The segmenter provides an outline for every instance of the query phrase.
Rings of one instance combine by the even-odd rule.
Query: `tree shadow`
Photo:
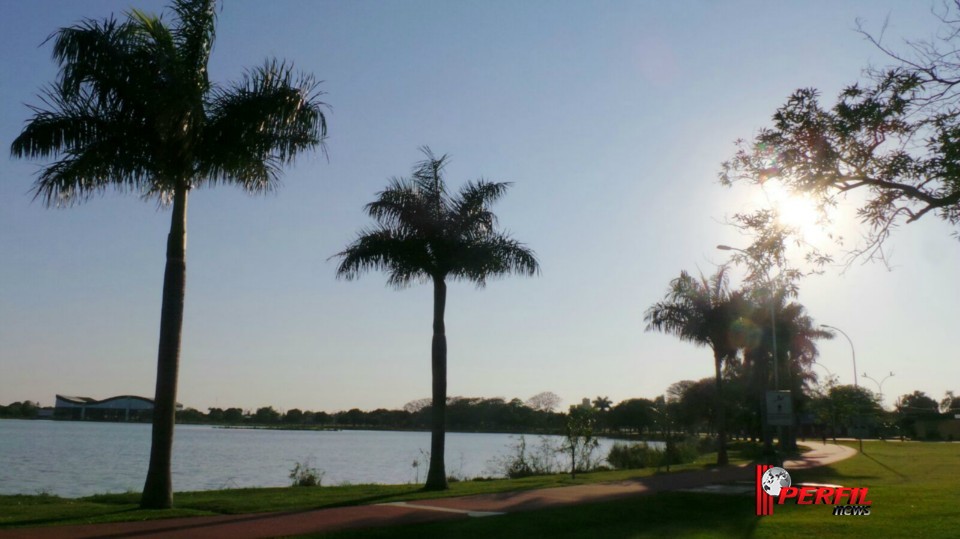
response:
[[[907,479],[907,476],[901,473],[895,469],[868,454],[864,453],[863,456],[869,459],[877,464],[886,470],[894,474],[898,477],[903,480]]]

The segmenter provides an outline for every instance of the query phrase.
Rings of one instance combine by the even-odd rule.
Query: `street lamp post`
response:
[[[774,390],[779,392],[779,373],[777,349],[776,324],[775,317],[774,294],[772,281],[770,278],[768,269],[760,264],[758,260],[750,253],[743,249],[733,247],[728,245],[721,244],[716,246],[717,250],[732,251],[737,251],[746,255],[748,259],[752,261],[756,268],[762,268],[766,283],[770,301],[771,334],[772,338],[773,366]],[[779,442],[783,447],[784,441],[784,437],[781,429],[778,425],[777,431]],[[768,437],[770,448],[772,451],[772,440]],[[767,413],[769,416],[769,409]]]
[[[883,395],[882,386],[885,381],[889,378],[894,376],[894,374],[891,370],[891,372],[879,381],[871,377],[865,372],[863,373],[863,377],[868,379],[875,383],[878,387],[880,402],[881,400],[881,407],[883,403]]]
[[[879,381],[872,377],[871,377],[865,372],[862,374],[864,378],[868,379],[875,383],[878,387],[879,394],[879,398],[881,409],[884,408],[882,387],[884,382],[895,375],[891,370],[890,373],[884,377]],[[881,439],[883,439],[883,434],[881,431]]]
[[[853,365],[854,379],[854,384],[855,388],[858,388],[858,383],[856,361],[856,357],[855,350],[853,342],[847,334],[842,330],[834,326],[829,325],[825,324],[820,324],[820,327],[825,328],[832,329],[837,331],[841,333],[847,339],[849,344],[851,348]]]
[[[828,380],[832,380],[836,378],[836,375],[825,365],[814,360],[811,364],[816,365],[824,369],[828,374]]]
[[[841,333],[848,341],[851,348],[853,365],[854,379],[854,384],[855,388],[859,388],[858,384],[855,349],[852,339],[842,330],[834,326],[824,324],[820,324],[820,328],[826,328],[835,330]],[[863,451],[862,438],[858,435],[859,449],[862,454]],[[859,430],[859,424],[858,426],[858,432]]]

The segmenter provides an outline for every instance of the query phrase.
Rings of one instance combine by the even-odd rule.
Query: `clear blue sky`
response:
[[[187,291],[179,401],[193,407],[225,406],[324,409],[395,407],[430,394],[430,287],[391,290],[380,273],[353,282],[336,281],[330,256],[342,249],[368,221],[361,210],[391,176],[407,174],[423,143],[452,156],[447,179],[453,184],[480,177],[516,183],[496,210],[504,227],[539,253],[543,276],[495,281],[480,292],[468,284],[452,285],[447,302],[450,395],[522,397],[550,389],[570,403],[602,394],[618,400],[659,394],[674,381],[712,376],[711,352],[643,329],[642,315],[681,269],[711,271],[727,255],[713,246],[747,242],[720,222],[756,197],[749,189],[725,190],[714,181],[721,162],[732,154],[734,139],[753,136],[794,88],[814,85],[830,96],[882,56],[853,30],[858,16],[876,31],[889,15],[889,39],[928,37],[937,27],[925,1],[700,2],[334,2],[289,0],[281,2],[228,1],[221,11],[211,69],[213,80],[226,83],[269,56],[284,58],[321,79],[330,105],[329,162],[319,155],[305,156],[286,172],[280,193],[257,198],[229,188],[194,192],[190,201]],[[0,403],[29,399],[52,405],[55,392],[102,397],[127,393],[153,396],[164,247],[170,214],[134,197],[112,194],[70,209],[47,210],[28,196],[39,164],[0,158]],[[859,370],[875,376],[896,372],[883,388],[888,396],[920,389],[939,399],[947,389],[960,390],[960,364],[952,330],[960,319],[960,248],[947,225],[930,217],[898,231],[890,243],[894,270],[870,264],[805,280],[800,298],[817,321],[843,328],[856,343]],[[144,0],[94,1],[0,2],[0,145],[6,150],[23,125],[39,88],[56,77],[45,38],[59,27],[136,7],[157,13],[164,3]],[[852,383],[849,346],[840,339],[822,344],[822,364]]]

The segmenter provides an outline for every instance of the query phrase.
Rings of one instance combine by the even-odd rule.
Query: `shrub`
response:
[[[695,461],[701,453],[700,449],[701,443],[699,438],[694,436],[688,436],[683,438],[679,438],[673,441],[669,446],[669,456],[670,464],[681,464]]]
[[[296,462],[294,468],[290,471],[289,477],[292,481],[292,486],[297,487],[308,487],[321,486],[322,479],[325,473],[309,465],[309,460],[303,463]]]
[[[701,453],[711,451],[712,443],[696,437],[691,437],[671,439],[666,449],[658,449],[652,448],[643,443],[635,444],[614,443],[607,457],[607,461],[613,466],[619,469],[634,469],[686,463],[695,461]]]
[[[521,435],[515,444],[510,447],[510,454],[495,458],[489,464],[492,472],[512,479],[540,475],[556,474],[558,469],[556,459],[557,448],[546,437],[541,437],[539,445],[532,450],[528,450],[525,437]]]
[[[647,467],[649,465],[650,453],[657,452],[649,448],[644,444],[627,444],[616,442],[611,448],[607,457],[607,461],[613,466],[618,469],[635,469]]]

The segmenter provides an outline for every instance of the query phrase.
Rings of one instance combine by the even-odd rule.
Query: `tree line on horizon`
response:
[[[833,437],[850,435],[857,423],[865,419],[871,435],[890,437],[902,435],[917,439],[916,422],[950,419],[960,412],[960,397],[950,390],[939,402],[920,390],[899,396],[893,410],[884,410],[877,395],[867,388],[836,384],[832,377],[824,383],[807,384],[798,397],[796,411],[799,435],[809,437]],[[667,430],[693,435],[715,436],[715,387],[713,377],[697,380],[683,380],[670,385],[663,394],[652,398],[629,398],[616,403],[605,397],[594,398],[589,406],[596,434],[648,440],[661,439]],[[291,409],[282,412],[270,405],[253,409],[210,407],[206,412],[190,407],[177,411],[177,423],[256,427],[395,430],[431,430],[431,399],[419,399],[396,409],[363,410],[356,408],[332,412]],[[570,412],[534,406],[535,400],[471,397],[448,397],[448,430],[466,432],[492,432],[563,435]],[[731,437],[759,441],[763,434],[758,428],[758,409],[740,396],[749,392],[739,386],[749,382],[730,371],[725,382],[730,388],[724,399]],[[31,400],[0,405],[0,418],[36,419],[43,407]],[[572,405],[570,409],[580,409],[583,405]]]
[[[34,183],[34,197],[53,207],[70,206],[112,189],[151,198],[172,209],[164,272],[150,462],[140,504],[144,508],[170,508],[174,500],[170,473],[186,280],[187,201],[191,190],[230,184],[255,194],[276,190],[282,169],[306,151],[325,150],[327,127],[319,83],[281,60],[268,60],[228,86],[209,81],[207,67],[216,33],[216,0],[171,0],[172,24],[158,16],[131,9],[125,19],[86,20],[52,34],[53,57],[60,68],[56,82],[46,87],[21,133],[10,146],[13,157],[49,160]],[[930,212],[955,225],[960,222],[960,96],[953,89],[960,71],[934,43],[911,43],[916,59],[899,56],[874,41],[899,64],[893,69],[867,71],[867,82],[846,87],[832,108],[823,108],[816,90],[798,90],[774,116],[774,127],[763,131],[722,166],[721,183],[763,183],[773,177],[783,178],[792,192],[812,194],[826,208],[850,190],[868,194],[858,213],[869,229],[868,244],[855,253],[883,258],[882,244],[899,222],[914,222]],[[424,157],[408,177],[392,180],[364,210],[375,223],[338,254],[337,277],[351,280],[372,269],[387,272],[389,285],[431,284],[433,291],[431,366],[433,389],[430,402],[431,458],[425,489],[447,489],[443,434],[456,420],[458,401],[447,403],[445,311],[448,281],[466,280],[482,288],[490,278],[511,274],[534,276],[541,271],[533,250],[499,230],[490,206],[505,195],[510,184],[477,180],[451,191],[442,175],[448,157],[423,148]],[[783,371],[782,384],[802,403],[816,351],[815,341],[830,334],[817,328],[794,297],[800,273],[786,264],[785,250],[792,233],[778,222],[775,210],[752,214],[736,214],[734,224],[753,235],[755,241],[732,258],[750,267],[744,290],[729,290],[723,268],[711,277],[695,278],[684,272],[670,284],[666,297],[646,311],[647,327],[711,349],[715,370],[710,424],[719,437],[718,463],[726,463],[725,442],[729,427],[745,420],[726,403],[735,396],[747,406],[751,432],[757,431],[762,391],[770,387],[771,371]],[[664,423],[674,416],[665,397],[656,412]],[[821,264],[831,261],[830,255],[813,250],[809,259]],[[942,23],[960,30],[960,19],[943,16]],[[616,414],[615,406],[598,414]]]

